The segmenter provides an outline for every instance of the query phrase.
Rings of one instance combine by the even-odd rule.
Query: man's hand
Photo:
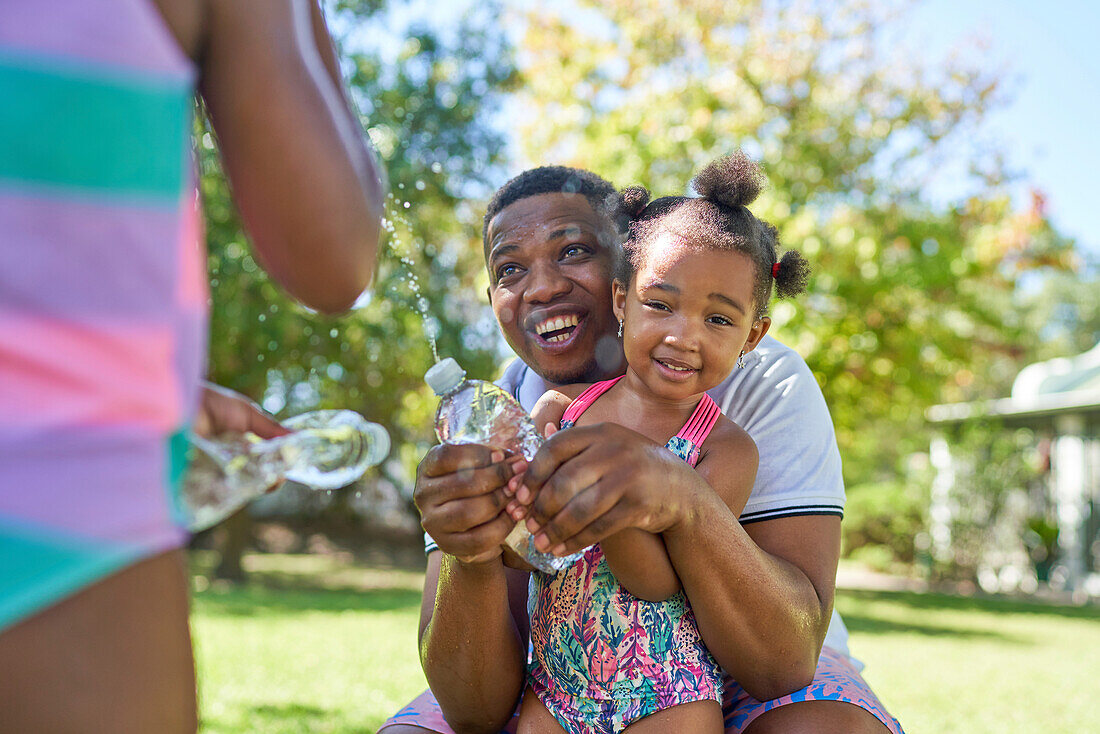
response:
[[[635,432],[615,424],[605,423],[571,428],[550,437],[530,463],[516,492],[516,500],[507,506],[513,517],[527,517],[527,527],[534,534],[536,548],[559,555],[577,552],[629,526],[658,534],[677,524],[688,510],[688,492],[709,489],[697,473],[675,455]]]
[[[502,543],[516,523],[504,510],[511,497],[508,481],[527,466],[522,458],[506,459],[504,452],[473,444],[461,445],[441,444],[431,449],[419,465],[414,493],[414,501],[420,511],[423,528],[436,542],[441,550],[467,564],[491,561],[500,557]]]
[[[192,427],[193,432],[208,439],[222,433],[231,432],[243,433],[250,432],[264,439],[285,435],[288,431],[245,396],[223,387],[204,382],[200,406]]]

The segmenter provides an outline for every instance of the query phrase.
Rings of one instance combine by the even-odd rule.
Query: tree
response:
[[[217,156],[216,138],[200,119],[197,130],[213,307],[209,358],[211,379],[261,401],[280,416],[323,407],[348,407],[387,427],[392,439],[391,462],[382,470],[396,485],[406,484],[417,461],[433,437],[431,426],[434,402],[421,379],[432,360],[422,312],[430,314],[429,329],[436,333],[441,353],[456,357],[472,374],[491,376],[495,368],[495,331],[476,294],[484,290],[480,249],[480,208],[468,203],[484,193],[502,155],[504,140],[485,119],[512,78],[511,60],[503,41],[492,31],[498,8],[494,2],[483,3],[447,30],[412,21],[395,51],[374,39],[392,40],[398,25],[391,11],[404,9],[404,3],[342,2],[330,6],[331,24],[344,46],[345,74],[367,130],[385,164],[391,184],[385,239],[370,302],[340,318],[323,317],[293,303],[259,270],[243,234]],[[248,521],[235,521],[220,573],[240,577],[239,554]]]
[[[681,3],[664,0],[578,0],[574,9],[558,11],[539,3],[526,11],[520,68],[526,124],[519,133],[524,153],[533,162],[560,162],[592,169],[623,185],[642,183],[659,195],[683,193],[686,183],[706,162],[739,146],[761,162],[771,185],[752,210],[779,227],[781,243],[802,250],[815,268],[809,293],[797,302],[773,305],[774,332],[805,356],[826,395],[836,425],[849,486],[889,478],[904,455],[927,448],[923,410],[933,403],[1003,394],[1017,370],[1037,350],[1015,301],[1021,276],[1037,270],[1070,270],[1073,246],[1050,227],[1039,204],[1018,212],[1011,203],[1004,155],[981,138],[982,120],[1002,99],[999,77],[962,58],[934,67],[888,43],[883,30],[900,24],[906,3],[716,1]],[[946,169],[965,193],[947,208],[930,203],[926,188]]]

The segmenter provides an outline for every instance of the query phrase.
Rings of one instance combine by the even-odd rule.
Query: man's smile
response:
[[[566,341],[573,333],[580,322],[582,316],[574,313],[560,315],[543,318],[534,325],[534,330],[537,336],[549,343],[558,343]]]

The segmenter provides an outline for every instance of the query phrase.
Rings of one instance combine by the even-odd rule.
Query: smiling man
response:
[[[433,447],[419,466],[415,497],[428,538],[428,564],[420,623],[420,656],[430,689],[381,727],[388,734],[415,732],[496,732],[515,725],[513,714],[523,688],[528,645],[527,574],[504,566],[500,545],[514,524],[505,509],[514,497],[508,482],[519,472],[547,506],[563,508],[551,518],[532,508],[542,548],[561,546],[570,553],[630,526],[660,534],[694,611],[704,640],[726,673],[724,707],[726,732],[901,732],[858,673],[858,664],[848,656],[846,630],[832,609],[844,491],[832,423],[815,379],[799,356],[769,336],[710,394],[730,419],[748,431],[759,447],[760,466],[745,510],[738,519],[700,476],[666,449],[617,424],[577,426],[553,435],[530,463],[475,445]],[[485,217],[484,246],[490,276],[489,297],[505,338],[518,356],[499,382],[529,410],[550,385],[603,380],[623,373],[624,361],[612,308],[611,282],[623,228],[614,187],[593,173],[562,167],[544,167],[522,173],[495,193]]]
[[[483,232],[487,267],[490,277],[489,298],[508,345],[551,384],[591,381],[622,370],[622,351],[614,334],[616,323],[611,306],[610,284],[617,259],[617,233],[605,208],[615,205],[615,191],[604,182],[604,200],[590,201],[583,193],[562,193],[562,175],[580,179],[581,172],[565,173],[555,167],[533,170],[523,191],[548,189],[510,202],[506,186],[490,205]]]

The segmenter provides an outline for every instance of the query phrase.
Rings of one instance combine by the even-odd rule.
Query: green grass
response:
[[[327,557],[254,556],[248,559],[254,580],[242,588],[207,586],[200,578],[194,598],[193,630],[204,733],[215,734],[373,733],[381,723],[425,687],[416,652],[416,625],[423,574],[410,572],[349,569]]]
[[[413,572],[363,569],[335,556],[252,556],[246,559],[252,581],[238,588],[206,584],[202,557],[197,560],[194,633],[205,734],[369,733],[426,686],[416,656],[415,638],[422,575]],[[1100,622],[1100,610],[906,592],[840,591],[837,604],[852,633],[852,652],[866,663],[865,677],[910,734],[949,732],[1015,734],[1094,731],[1100,722]]]
[[[1025,602],[902,592],[840,591],[836,605],[850,629],[852,653],[866,663],[865,677],[909,733],[948,732],[1012,734],[1097,731],[1100,726],[1100,609],[1056,606]]]

